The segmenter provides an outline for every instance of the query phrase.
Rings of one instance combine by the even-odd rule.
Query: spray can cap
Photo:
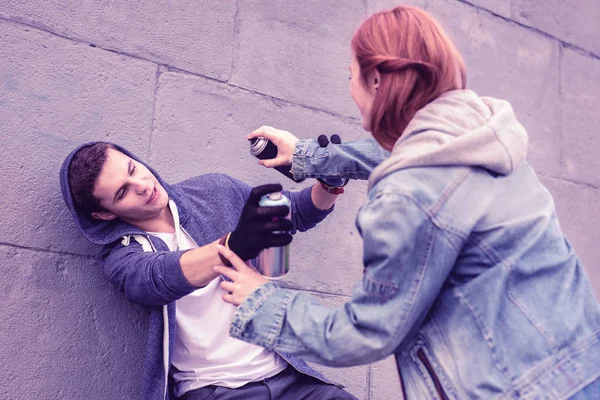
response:
[[[273,192],[268,194],[267,197],[270,200],[280,200],[282,197],[283,196],[281,192]]]

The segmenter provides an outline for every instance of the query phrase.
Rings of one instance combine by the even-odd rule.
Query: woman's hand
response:
[[[284,165],[290,165],[294,149],[299,139],[288,131],[281,130],[268,126],[263,126],[250,133],[246,139],[250,139],[258,137],[263,137],[269,140],[278,147],[278,152],[277,157],[266,160],[259,160],[259,164],[269,168]]]
[[[224,301],[238,306],[255,290],[260,286],[268,281],[265,277],[261,275],[248,265],[231,250],[221,245],[217,245],[218,252],[232,264],[232,268],[221,265],[215,266],[214,269],[217,273],[221,274],[232,280],[232,282],[222,281],[220,287],[229,293],[223,296]]]

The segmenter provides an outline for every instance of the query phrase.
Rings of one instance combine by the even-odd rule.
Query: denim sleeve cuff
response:
[[[245,301],[239,306],[234,315],[230,328],[230,336],[254,344],[264,347],[268,349],[273,349],[274,343],[280,332],[282,327],[286,311],[287,305],[292,294],[289,290],[279,288],[274,282],[268,282],[262,285],[249,295]]]
[[[326,150],[322,148],[321,149],[316,140],[310,139],[300,139],[295,146],[292,157],[292,165],[291,172],[296,180],[305,179],[314,177],[314,168],[312,168],[310,157],[314,157],[316,152],[320,149],[324,151]]]

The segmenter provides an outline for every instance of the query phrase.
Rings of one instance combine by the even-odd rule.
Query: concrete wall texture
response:
[[[280,180],[289,190],[306,186],[283,180],[277,172],[259,167],[249,153],[245,135],[262,124],[290,130],[300,137],[316,138],[320,133],[339,133],[345,141],[365,137],[347,87],[350,37],[366,15],[398,3],[380,0],[233,1],[185,0],[160,2],[71,0],[20,1],[0,0],[0,169],[1,173],[0,212],[0,399],[129,399],[138,397],[147,315],[140,307],[132,305],[105,280],[95,258],[99,249],[86,242],[78,233],[62,202],[57,176],[62,159],[78,144],[90,140],[110,140],[125,146],[151,163],[166,179],[173,182],[207,172],[223,171],[252,185]],[[600,293],[600,207],[600,137],[597,131],[600,121],[596,108],[600,101],[600,3],[596,0],[422,0],[408,2],[423,7],[439,18],[462,51],[469,69],[469,86],[480,94],[509,99],[532,138],[528,157],[555,198],[561,223],[593,280],[596,293]],[[293,269],[286,281],[333,304],[343,303],[362,274],[360,238],[353,223],[366,191],[365,182],[352,182],[338,202],[336,213],[309,234],[298,236],[293,243]],[[392,358],[377,363],[346,369],[320,368],[361,399],[398,399],[400,395]]]

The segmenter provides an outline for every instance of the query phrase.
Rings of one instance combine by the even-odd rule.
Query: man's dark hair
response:
[[[93,192],[96,181],[106,161],[109,148],[115,148],[109,143],[101,142],[82,147],[74,156],[71,161],[68,174],[71,193],[76,208],[81,212],[89,214],[99,211],[106,211],[100,204],[98,199],[93,196]]]

